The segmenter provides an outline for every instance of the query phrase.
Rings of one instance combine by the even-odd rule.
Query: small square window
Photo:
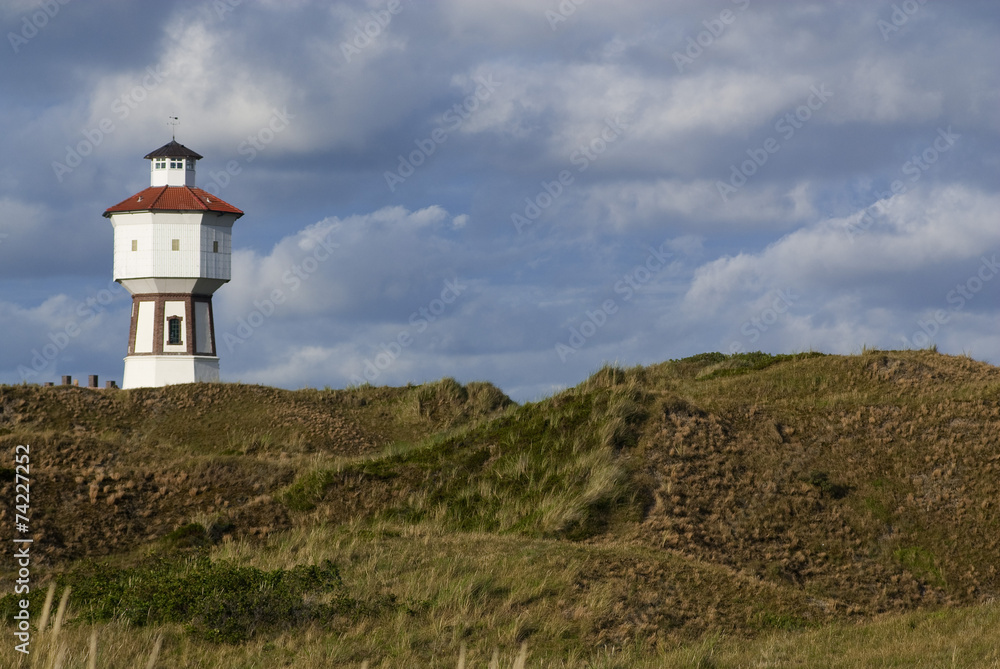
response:
[[[180,244],[179,239],[173,239],[172,242],[172,250],[175,251],[179,251],[180,249]]]
[[[171,169],[181,169],[184,167],[184,163],[183,159],[171,159],[170,164]]]
[[[154,162],[155,169],[165,169],[167,164],[165,158],[157,158]]]
[[[132,240],[131,243],[131,249],[133,252],[137,251],[137,240]]]
[[[219,251],[219,242],[217,241],[213,241],[213,253],[218,253]]]

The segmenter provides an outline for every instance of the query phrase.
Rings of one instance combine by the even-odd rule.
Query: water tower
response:
[[[104,216],[110,219],[114,229],[114,278],[133,295],[131,325],[122,388],[165,386],[171,384],[219,381],[219,370],[212,309],[212,294],[231,278],[231,226],[244,212],[195,186],[196,162],[203,157],[174,140],[144,157],[150,161],[150,187],[105,210]]]

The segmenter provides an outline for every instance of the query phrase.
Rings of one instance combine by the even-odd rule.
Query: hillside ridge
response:
[[[490,620],[517,610],[521,621],[509,634],[556,648],[576,644],[666,648],[717,633],[753,636],[773,629],[799,629],[882,614],[990,602],[999,594],[997,484],[1000,467],[1000,369],[974,360],[926,351],[865,351],[858,355],[705,354],[644,367],[604,367],[581,384],[541,401],[518,405],[489,383],[460,384],[450,378],[421,386],[289,391],[259,386],[216,384],[119,391],[0,386],[0,448],[12,464],[16,444],[32,444],[35,545],[44,578],[70,582],[83,563],[96,559],[135,569],[150,555],[202,555],[272,569],[331,560],[340,566],[345,582],[405,604],[419,620],[443,595],[416,596],[419,566],[479,573],[466,605]],[[533,574],[544,586],[525,600],[504,569]],[[379,577],[357,569],[368,559],[381,565]],[[9,510],[3,509],[1,540],[10,541]],[[12,482],[4,474],[1,493],[12,497]],[[372,603],[367,616],[386,616]]]

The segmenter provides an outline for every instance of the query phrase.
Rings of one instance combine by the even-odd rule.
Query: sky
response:
[[[0,383],[38,383],[91,374],[121,382],[132,299],[112,278],[112,228],[104,210],[148,186],[147,154],[172,138],[201,154],[197,184],[246,212],[233,228],[233,279],[214,294],[215,321],[222,380],[293,388],[422,383],[446,377],[492,381],[517,401],[535,401],[578,383],[605,364],[644,365],[704,352],[837,353],[928,347],[1000,365],[1000,4],[986,1],[568,0],[222,0],[139,2],[120,0],[2,0],[0,21]]]

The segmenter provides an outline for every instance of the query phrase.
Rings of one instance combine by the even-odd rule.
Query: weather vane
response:
[[[170,116],[168,121],[168,125],[172,126],[172,140],[176,140],[176,126],[179,125],[179,118],[175,116]]]

